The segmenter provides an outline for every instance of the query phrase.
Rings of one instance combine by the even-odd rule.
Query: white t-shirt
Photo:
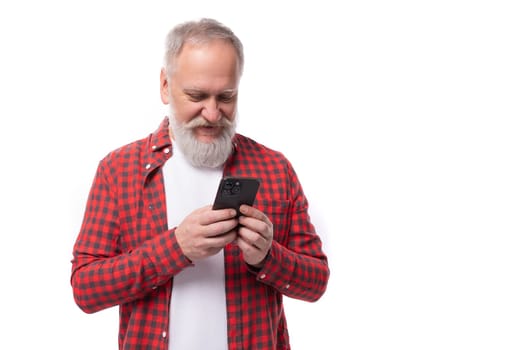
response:
[[[191,350],[228,349],[227,334],[227,322],[223,250],[217,254],[202,260],[194,261],[194,266],[185,269],[174,276],[170,307],[169,350]],[[173,141],[173,155],[164,165],[163,170],[166,198],[168,227],[176,227],[188,214],[197,209],[213,202],[222,173],[222,168],[213,169],[197,168],[188,163]]]

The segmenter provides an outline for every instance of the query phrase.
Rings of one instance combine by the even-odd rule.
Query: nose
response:
[[[202,112],[202,116],[208,121],[211,123],[215,123],[219,121],[222,117],[219,105],[215,99],[210,99],[205,105]]]

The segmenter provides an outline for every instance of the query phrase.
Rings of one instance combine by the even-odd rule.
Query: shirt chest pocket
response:
[[[259,199],[253,205],[267,215],[273,225],[273,239],[282,244],[285,245],[290,227],[291,219],[291,201],[285,200]]]

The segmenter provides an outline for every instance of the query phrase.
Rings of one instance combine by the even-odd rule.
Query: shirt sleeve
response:
[[[71,281],[75,301],[82,310],[88,313],[94,312],[143,297],[159,286],[165,283],[179,271],[192,264],[182,252],[174,236],[173,229],[161,233],[146,241],[129,251],[121,251],[121,246],[119,242],[121,235],[120,211],[126,205],[116,189],[116,181],[111,171],[105,162],[100,162],[88,198],[82,225],[73,249]]]
[[[290,195],[291,203],[286,212],[287,231],[283,239],[273,240],[271,248],[263,266],[259,270],[251,269],[259,281],[273,287],[286,296],[312,302],[318,300],[325,292],[330,274],[327,257],[322,249],[322,242],[311,221],[308,211],[308,203],[296,174],[290,164],[289,169],[289,183],[291,187]]]

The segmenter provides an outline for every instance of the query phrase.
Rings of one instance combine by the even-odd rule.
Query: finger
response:
[[[258,249],[265,249],[265,248],[268,244],[268,239],[259,233],[255,231],[253,231],[246,227],[240,227],[238,231],[239,232],[239,236],[243,241],[252,246]]]
[[[237,240],[237,244],[245,256],[249,256],[253,257],[258,256],[263,253],[261,252],[264,250],[255,245],[251,242],[248,241],[242,237],[238,237]]]
[[[209,237],[207,239],[207,243],[210,247],[217,248],[221,248],[237,239],[237,231],[235,230],[231,230],[227,232],[220,235]]]
[[[267,222],[256,219],[252,217],[240,216],[239,219],[239,223],[240,225],[260,234],[266,239],[270,240],[273,236],[273,230],[271,222]]]
[[[222,221],[228,220],[234,218],[237,214],[235,209],[228,209],[212,210],[210,205],[203,210],[201,214],[200,223],[203,225],[207,225]]]
[[[222,221],[214,222],[210,224],[203,226],[203,236],[208,237],[214,237],[223,235],[232,231],[237,227],[239,223],[237,219],[231,219]]]
[[[269,223],[270,221],[266,215],[262,212],[254,207],[246,205],[241,205],[240,210],[241,214],[245,216],[254,218],[264,222]]]

